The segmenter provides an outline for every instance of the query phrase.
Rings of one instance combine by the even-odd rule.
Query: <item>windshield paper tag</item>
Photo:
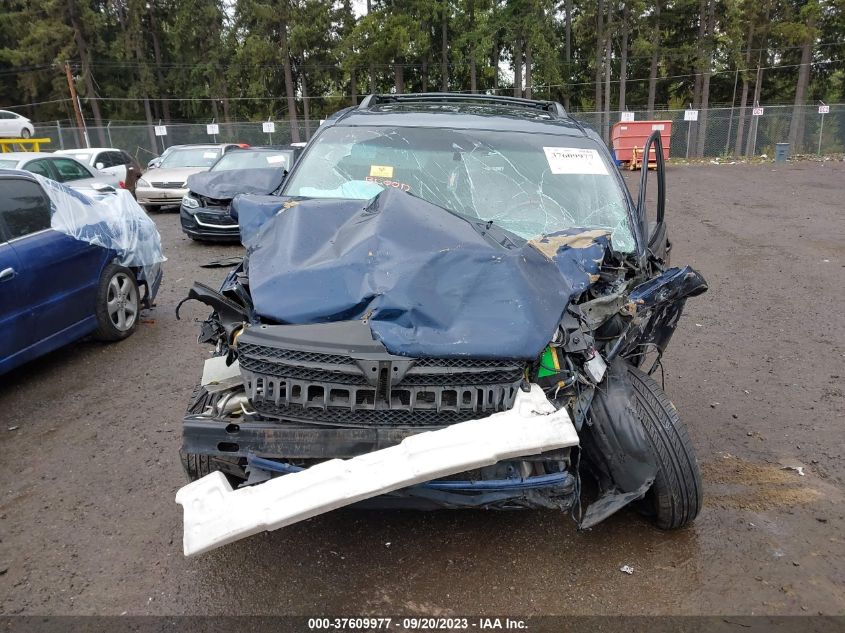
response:
[[[217,153],[215,152],[204,152],[203,157],[208,159],[212,159],[217,157]]]
[[[371,165],[370,170],[370,176],[380,178],[392,178],[394,170],[392,166]]]
[[[276,164],[283,163],[283,164],[287,162],[287,157],[283,155],[276,156],[267,156],[266,160],[268,164]]]
[[[601,175],[609,175],[606,166],[597,150],[589,149],[558,147],[543,147],[552,174]]]

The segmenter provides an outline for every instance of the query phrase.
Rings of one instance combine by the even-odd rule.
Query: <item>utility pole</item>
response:
[[[78,127],[82,130],[86,147],[90,149],[90,143],[81,110],[80,102],[74,84],[69,64],[66,60],[64,65],[68,86],[76,117]]]

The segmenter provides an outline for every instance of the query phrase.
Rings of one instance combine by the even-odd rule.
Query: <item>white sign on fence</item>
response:
[[[830,110],[830,106],[828,105],[820,105],[818,108],[818,113],[821,114],[829,114]]]
[[[621,112],[621,117],[620,121],[623,122],[633,122],[635,119],[635,113],[633,112],[623,111],[625,112]]]
[[[207,124],[206,129],[207,127],[207,134],[210,135],[218,135],[219,133],[219,125],[215,123],[211,123],[213,124]]]
[[[265,133],[271,134],[275,132],[275,123],[271,121],[267,121],[262,123],[262,131]]]
[[[166,126],[160,125],[158,125],[154,127],[154,131],[156,136],[166,136],[167,134],[167,130]]]
[[[684,121],[698,121],[698,116],[699,110],[684,110]]]
[[[752,111],[752,115],[755,116],[763,116],[764,112],[764,108],[762,107],[754,107]]]

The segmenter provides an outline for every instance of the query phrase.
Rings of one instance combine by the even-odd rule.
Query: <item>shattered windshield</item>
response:
[[[615,249],[625,252],[634,251],[634,241],[628,219],[626,202],[612,169],[595,142],[589,138],[499,131],[419,128],[359,127],[333,127],[324,131],[302,158],[302,163],[285,186],[284,195],[320,198],[370,199],[387,188],[399,189],[468,217],[488,220],[527,239],[571,228],[604,229],[611,233]]]

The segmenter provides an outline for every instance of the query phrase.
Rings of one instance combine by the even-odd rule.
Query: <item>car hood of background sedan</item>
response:
[[[205,197],[217,199],[230,200],[238,194],[269,194],[277,190],[281,185],[285,175],[285,170],[276,168],[256,168],[220,171],[210,171],[194,174],[188,177],[187,186],[191,192]]]

